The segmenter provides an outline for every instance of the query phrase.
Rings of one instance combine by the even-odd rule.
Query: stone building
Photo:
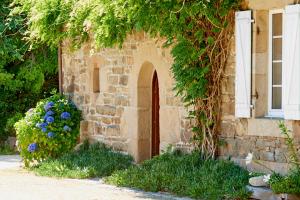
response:
[[[169,144],[183,148],[190,148],[191,122],[187,117],[187,112],[179,98],[173,90],[174,84],[171,71],[172,59],[169,49],[162,48],[164,40],[158,39],[152,39],[143,33],[136,33],[128,37],[122,48],[107,48],[91,53],[90,45],[86,44],[77,52],[69,52],[66,44],[62,45],[61,62],[61,85],[64,93],[70,95],[82,111],[84,119],[81,123],[81,136],[94,140],[102,141],[120,150],[127,151],[138,161],[148,159],[166,149]],[[225,145],[220,148],[220,156],[233,158],[237,161],[242,161],[249,152],[253,152],[255,156],[270,167],[280,171],[287,171],[287,147],[278,127],[278,122],[284,119],[297,144],[299,143],[300,129],[300,67],[300,34],[299,30],[300,22],[300,5],[296,5],[293,0],[247,0],[249,10],[236,13],[236,27],[235,36],[232,40],[232,53],[225,71],[224,82],[222,90],[222,111],[221,138],[225,141]]]

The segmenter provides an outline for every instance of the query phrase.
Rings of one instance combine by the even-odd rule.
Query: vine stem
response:
[[[175,14],[181,12],[181,11],[184,7],[185,3],[186,0],[184,0],[182,5],[180,9],[177,11],[172,11],[170,12]]]

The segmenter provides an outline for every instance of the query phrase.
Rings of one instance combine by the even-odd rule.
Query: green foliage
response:
[[[34,106],[39,99],[49,95],[49,91],[57,87],[57,50],[51,50],[43,44],[30,46],[29,42],[24,40],[27,30],[27,17],[25,13],[17,15],[11,15],[10,13],[15,6],[11,5],[12,0],[1,0],[0,15],[0,92],[0,141],[5,140],[8,135],[15,136],[15,131],[13,127],[13,122],[20,118],[20,114],[25,112],[30,108]]]
[[[81,118],[81,114],[74,104],[61,95],[55,94],[55,95],[40,101],[35,108],[29,110],[24,118],[17,122],[15,125],[17,132],[17,138],[19,142],[20,153],[27,167],[32,161],[41,161],[47,158],[55,158],[71,150],[76,144],[79,133],[79,126]]]
[[[32,43],[46,43],[52,46],[57,46],[62,40],[67,39],[71,42],[73,48],[79,48],[81,44],[93,37],[94,47],[110,47],[116,45],[121,47],[128,34],[137,31],[144,31],[153,37],[161,37],[166,39],[165,47],[171,46],[174,63],[172,69],[176,83],[175,88],[187,106],[192,106],[195,110],[192,116],[197,120],[197,126],[194,130],[196,135],[194,138],[198,146],[207,157],[214,157],[216,148],[219,120],[221,87],[222,73],[226,64],[229,53],[229,42],[233,33],[233,10],[238,8],[240,0],[200,0],[196,1],[176,0],[158,0],[154,1],[144,0],[68,0],[15,0],[15,13],[28,15],[29,29],[27,36]]]
[[[23,116],[21,113],[16,113],[15,115],[7,120],[5,128],[5,132],[10,133],[15,133],[15,129],[14,126],[16,122],[20,120]]]
[[[288,163],[292,164],[292,169],[290,170],[288,175],[284,176],[281,175],[276,173],[273,173],[269,182],[270,184],[271,189],[276,193],[300,194],[300,163],[299,158],[297,153],[297,149],[294,143],[294,139],[290,136],[291,131],[287,128],[283,121],[282,120],[279,124],[279,129],[280,127],[281,133],[284,135],[286,146],[287,144],[289,156],[288,157]]]
[[[233,164],[232,162],[223,160],[209,160],[205,161],[200,158],[199,153],[187,154],[181,154],[177,152],[176,154],[167,153],[146,161],[139,166],[133,166],[126,170],[116,172],[106,179],[106,182],[120,186],[126,186],[154,192],[160,191],[173,193],[182,196],[187,196],[198,199],[247,199],[250,194],[246,188],[249,176],[247,171]]]
[[[2,68],[8,63],[10,63],[16,60],[22,60],[23,55],[27,50],[27,46],[24,42],[21,37],[24,33],[26,29],[24,26],[24,20],[23,15],[16,16],[12,17],[8,17],[11,10],[9,6],[12,0],[2,0],[0,10],[0,58],[1,56],[0,65],[0,84],[1,82],[12,77],[8,74],[3,73]]]
[[[67,154],[57,159],[49,159],[43,162],[39,165],[32,168],[35,173],[42,176],[74,178],[81,178],[102,177],[111,175],[114,171],[118,170],[122,170],[127,168],[132,165],[133,161],[132,157],[118,152],[113,151],[101,143],[97,143],[92,145],[86,144],[81,145],[79,150]]]
[[[17,153],[15,150],[16,149],[11,148],[9,145],[5,144],[0,144],[0,155],[13,155]]]
[[[290,174],[286,176],[282,176],[278,174],[272,174],[272,175],[269,182],[271,189],[276,193],[280,193],[295,194],[299,195],[300,193],[300,171],[298,170],[296,171],[294,171],[290,172]]]
[[[292,138],[290,134],[291,132],[285,125],[283,121],[280,121],[279,126],[281,133],[284,137],[285,138],[285,142],[288,148],[289,157],[288,158],[288,162],[293,165],[294,169],[300,171],[300,161],[297,153],[297,149],[294,143],[294,138]]]

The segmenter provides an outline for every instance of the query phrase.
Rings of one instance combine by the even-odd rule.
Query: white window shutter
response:
[[[235,116],[239,118],[250,118],[251,114],[251,104],[250,106],[251,98],[251,43],[252,39],[251,18],[251,11],[242,11],[236,12],[235,19],[235,35],[236,57],[236,62],[235,85]]]
[[[284,118],[294,120],[300,120],[300,39],[300,5],[290,5],[286,7],[283,16],[283,71],[282,69],[283,77],[283,100]]]

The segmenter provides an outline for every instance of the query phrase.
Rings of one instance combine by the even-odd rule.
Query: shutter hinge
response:
[[[250,22],[252,23],[255,23],[255,20],[253,19],[252,18]]]
[[[255,91],[255,94],[252,94],[252,98],[253,97],[256,99],[258,99],[259,96],[257,91]]]

